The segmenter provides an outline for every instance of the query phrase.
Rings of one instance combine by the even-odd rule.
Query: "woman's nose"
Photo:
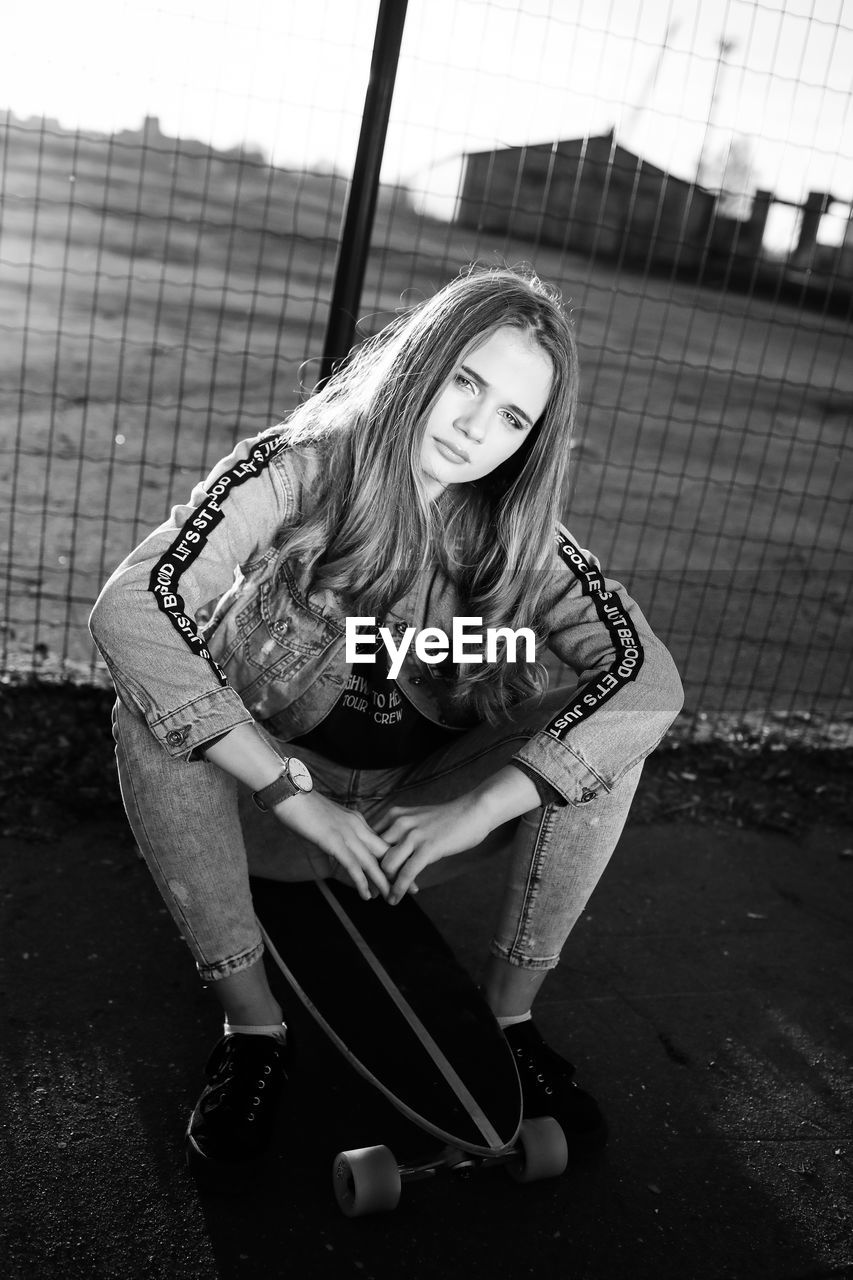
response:
[[[473,439],[482,440],[485,430],[485,417],[478,406],[472,406],[458,413],[453,425],[466,436]]]

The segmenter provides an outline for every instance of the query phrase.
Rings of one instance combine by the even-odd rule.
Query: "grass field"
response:
[[[132,136],[111,141],[8,127],[1,150],[3,198],[0,226],[1,609],[4,616],[0,670],[98,670],[84,624],[97,590],[117,561],[233,442],[278,420],[298,401],[301,362],[321,353],[346,184],[339,176],[275,171],[260,163],[178,149],[144,150]],[[688,713],[819,714],[849,721],[851,713],[851,424],[853,420],[853,348],[848,320],[786,303],[653,278],[529,243],[508,242],[416,216],[403,191],[387,190],[381,196],[361,313],[372,332],[403,302],[427,295],[472,259],[531,263],[572,299],[582,358],[582,411],[574,447],[575,471],[564,517],[572,530],[629,588],[676,656],[686,684]]]

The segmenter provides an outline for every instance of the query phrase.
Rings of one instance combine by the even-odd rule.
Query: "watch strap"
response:
[[[256,806],[263,811],[269,811],[279,802],[300,793],[301,789],[290,779],[286,764],[280,775],[270,784],[251,794]]]

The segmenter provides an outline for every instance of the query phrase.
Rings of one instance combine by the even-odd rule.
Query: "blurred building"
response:
[[[749,218],[743,219],[720,213],[718,193],[664,171],[618,144],[612,131],[606,135],[468,154],[465,159],[457,218],[461,224],[481,231],[501,233],[601,258],[683,270],[701,270],[720,256],[752,261],[759,255],[772,194],[756,192]]]

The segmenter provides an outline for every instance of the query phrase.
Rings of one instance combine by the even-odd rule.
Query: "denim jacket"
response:
[[[170,756],[191,759],[205,743],[244,722],[259,720],[285,741],[310,731],[329,713],[345,686],[351,669],[345,659],[345,607],[331,590],[309,591],[297,565],[281,554],[282,535],[309,511],[323,459],[314,445],[290,445],[273,431],[238,444],[182,504],[119,565],[102,590],[90,617],[90,629],[124,704],[142,718]],[[562,524],[555,535],[548,647],[578,675],[560,715],[543,718],[542,728],[520,746],[514,759],[573,804],[584,803],[613,785],[656,746],[682,705],[681,684],[672,659],[621,585],[604,577],[597,559],[577,545]],[[400,636],[408,628],[439,627],[450,636],[453,617],[468,612],[446,574],[437,566],[417,574],[413,587],[393,607],[384,623]],[[448,683],[409,646],[398,680],[410,701],[429,720],[453,727],[470,727],[471,721],[450,701]]]

